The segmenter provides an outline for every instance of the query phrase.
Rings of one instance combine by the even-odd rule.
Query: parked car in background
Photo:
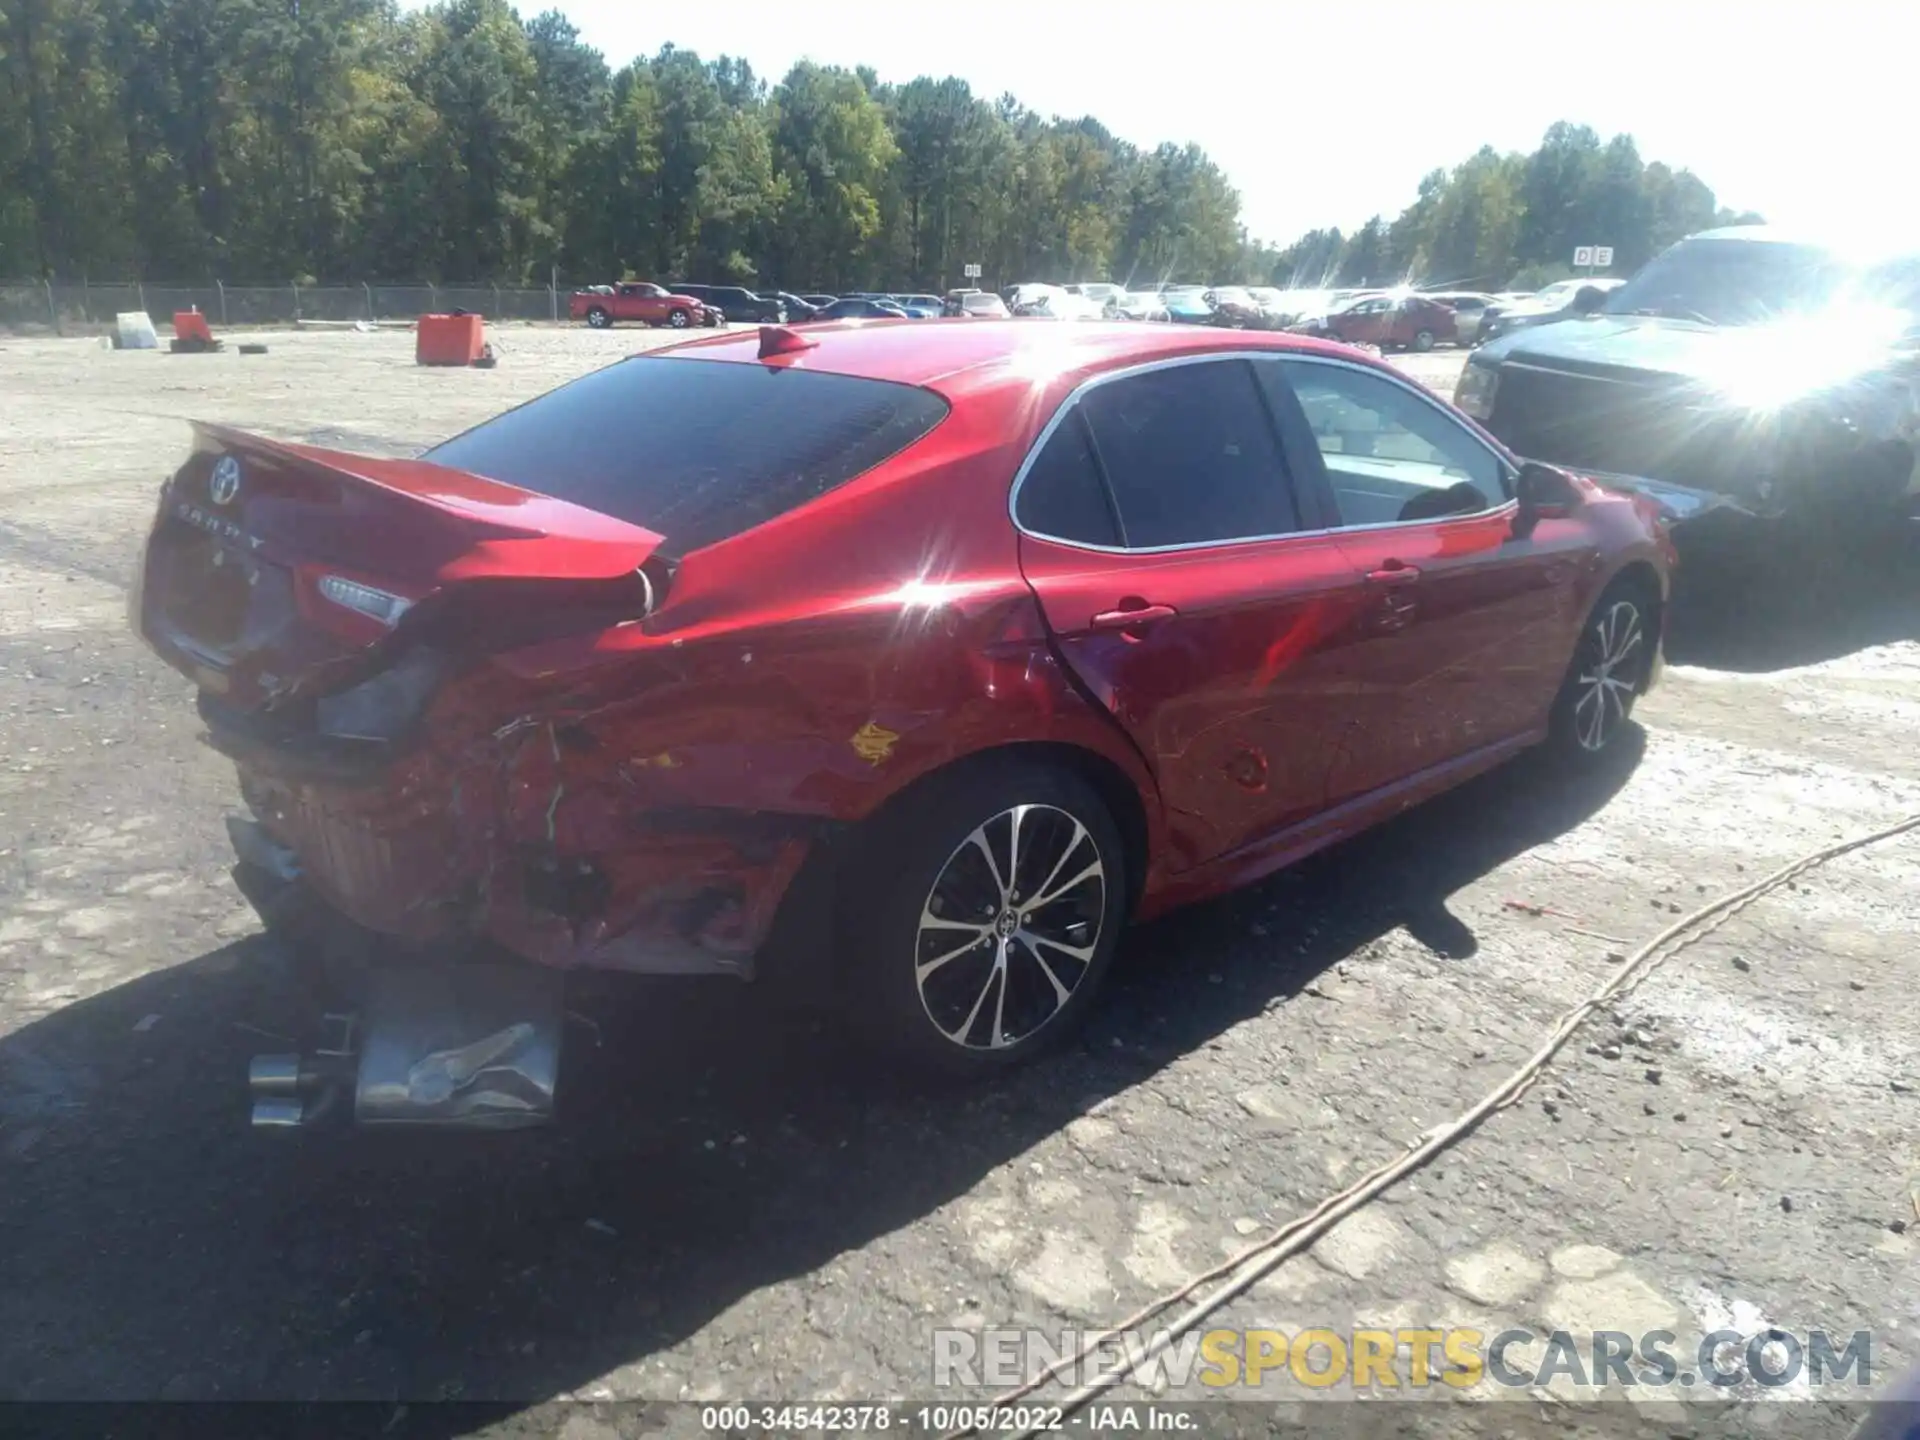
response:
[[[989,292],[976,291],[959,297],[955,313],[963,317],[974,318],[1008,318],[1012,313],[1000,297]]]
[[[1029,316],[1065,320],[1086,320],[1103,318],[1101,307],[1061,286],[1028,282],[1017,287],[1010,309],[1015,316]]]
[[[1216,322],[1232,328],[1264,328],[1265,319],[1259,303],[1247,289],[1237,286],[1217,286],[1207,290],[1206,299],[1214,309]]]
[[[801,299],[816,310],[835,303],[840,297],[822,293],[802,294]]]
[[[1297,333],[1315,335],[1348,343],[1374,345],[1384,350],[1409,349],[1425,353],[1443,339],[1452,343],[1457,329],[1454,314],[1448,307],[1412,292],[1362,295],[1340,305],[1327,314],[1292,326]]]
[[[1448,337],[1458,344],[1469,345],[1477,342],[1483,320],[1489,308],[1498,303],[1494,296],[1481,292],[1443,291],[1423,292],[1428,299],[1447,306],[1453,311],[1456,323],[1454,336]]]
[[[907,312],[889,299],[876,299],[864,297],[846,297],[820,308],[810,318],[817,321],[856,319],[908,319]]]
[[[1288,292],[1277,287],[1265,286],[1248,286],[1246,291],[1253,299],[1260,312],[1260,329],[1283,329],[1292,322],[1296,314],[1288,297]]]
[[[810,318],[819,305],[799,295],[779,290],[765,290],[756,292],[761,299],[774,301],[782,307],[788,321],[799,322]]]
[[[1283,302],[1277,308],[1282,313],[1291,315],[1282,328],[1292,328],[1323,316],[1359,295],[1381,293],[1371,290],[1333,289],[1298,289],[1282,292]]]
[[[1473,353],[1456,387],[1456,403],[1521,454],[1613,477],[1653,498],[1683,531],[1705,523],[1751,534],[1743,519],[1781,522],[1765,528],[1781,542],[1802,547],[1825,537],[1870,544],[1907,535],[1920,484],[1920,255],[1863,257],[1768,226],[1715,229],[1684,239],[1607,292],[1588,286],[1575,298],[1575,315],[1501,335]]]
[[[1215,325],[1221,322],[1208,298],[1206,286],[1167,286],[1160,291],[1160,300],[1171,322],[1185,324]]]
[[[1157,290],[1141,291],[1123,291],[1108,302],[1110,318],[1138,321],[1168,322],[1172,316]]]
[[[1578,304],[1582,291],[1591,291],[1603,296],[1625,282],[1617,278],[1598,277],[1557,282],[1514,304],[1488,306],[1476,336],[1477,343],[1483,343],[1518,330],[1554,323],[1579,313]]]
[[[763,297],[750,290],[737,286],[719,286],[699,284],[681,284],[676,287],[679,292],[693,296],[722,312],[727,320],[737,323],[783,323],[789,318],[783,305],[777,300]]]
[[[163,491],[132,597],[140,637],[197,687],[198,725],[235,766],[250,814],[230,821],[242,889],[284,934],[290,912],[352,937],[361,1069],[331,1069],[340,1116],[496,1127],[548,1118],[566,1032],[563,971],[764,976],[825,992],[861,1042],[918,1071],[985,1079],[1033,1057],[1086,1020],[1127,924],[1230,891],[1537,747],[1569,769],[1618,749],[1635,699],[1652,683],[1667,594],[1665,538],[1630,498],[1515,457],[1392,367],[1288,337],[1176,327],[918,325],[810,330],[802,365],[771,363],[764,335],[724,335],[618,361],[472,428],[416,458],[372,458],[205,425]]]
[[[569,301],[569,318],[585,321],[591,328],[608,328],[619,321],[680,328],[719,326],[725,319],[720,311],[692,295],[648,282],[623,282],[611,285],[600,285],[573,292]]]
[[[938,297],[924,294],[893,294],[887,297],[913,319],[938,318],[944,313],[943,301]]]
[[[1087,300],[1105,312],[1113,300],[1118,296],[1125,293],[1124,287],[1107,282],[1079,282],[1062,287],[1069,293],[1077,295]]]

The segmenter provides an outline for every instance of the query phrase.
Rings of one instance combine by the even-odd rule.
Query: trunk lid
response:
[[[228,705],[248,710],[291,693],[314,691],[386,640],[411,613],[443,606],[445,597],[457,591],[616,581],[631,577],[662,543],[655,532],[583,507],[432,462],[376,458],[272,441],[216,425],[196,423],[193,454],[166,486],[133,594],[138,632],[158,653]]]

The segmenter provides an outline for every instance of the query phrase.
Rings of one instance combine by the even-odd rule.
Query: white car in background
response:
[[[1457,344],[1472,345],[1477,341],[1487,310],[1499,304],[1497,297],[1483,292],[1441,291],[1423,292],[1426,298],[1449,306],[1455,314]]]
[[[1027,283],[1016,287],[1010,306],[1014,315],[1067,320],[1103,319],[1103,307],[1080,295],[1072,293],[1064,287],[1041,283]]]
[[[1109,304],[1108,311],[1113,318],[1137,321],[1168,321],[1172,318],[1158,291],[1123,291],[1119,292]]]
[[[1091,302],[1105,314],[1116,298],[1126,293],[1124,287],[1106,282],[1081,282],[1061,287],[1069,293]]]

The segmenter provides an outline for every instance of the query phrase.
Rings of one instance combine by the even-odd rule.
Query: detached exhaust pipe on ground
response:
[[[318,1065],[295,1054],[267,1054],[253,1057],[249,1066],[249,1089],[253,1099],[251,1123],[254,1128],[290,1128],[317,1123],[335,1108],[347,1078],[343,1065]]]
[[[254,1057],[248,1070],[255,1129],[306,1128],[331,1117],[350,1088],[353,1120],[358,1125],[495,1130],[535,1127],[552,1121],[563,1020],[563,981],[559,973],[528,965],[397,962],[374,973],[362,1015],[327,1017],[345,1023],[346,1040],[337,1048],[310,1055],[267,1054]]]

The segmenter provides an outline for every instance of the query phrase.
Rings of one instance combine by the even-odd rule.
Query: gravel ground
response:
[[[391,451],[422,445],[661,336],[506,327],[495,371],[417,370],[407,334],[270,334],[265,357],[112,353],[89,341],[0,340],[0,1399],[457,1399],[501,1402],[497,1433],[613,1433],[554,1399],[931,1398],[931,1327],[1099,1327],[1211,1265],[1462,1110],[1506,1073],[1636,945],[1688,910],[1813,848],[1920,810],[1920,565],[1794,578],[1737,615],[1691,605],[1677,618],[1670,673],[1611,771],[1571,785],[1523,761],[1260,886],[1134,931],[1085,1043],[1014,1079],[965,1094],[899,1095],[847,1064],[830,1030],[722,982],[609,986],[569,1051],[569,1112],[553,1131],[505,1137],[251,1134],[245,1129],[244,1062],[300,1022],[284,963],[228,883],[221,814],[235,799],[229,768],[196,742],[187,686],[130,638],[123,595],[159,482],[184,453],[189,415],[310,442]],[[1876,1373],[1920,1357],[1920,1309],[1911,1286],[1920,1191],[1920,1020],[1911,1004],[1920,838],[1848,856],[1757,902],[1588,1027],[1530,1096],[1232,1304],[1217,1323],[1280,1328],[1518,1323],[1571,1330],[1872,1329]],[[1797,1435],[1843,1434],[1859,1394],[1756,1409],[1750,1423]],[[1407,368],[1445,392],[1461,357],[1438,353]],[[1453,1406],[1456,1432],[1487,1410]]]

